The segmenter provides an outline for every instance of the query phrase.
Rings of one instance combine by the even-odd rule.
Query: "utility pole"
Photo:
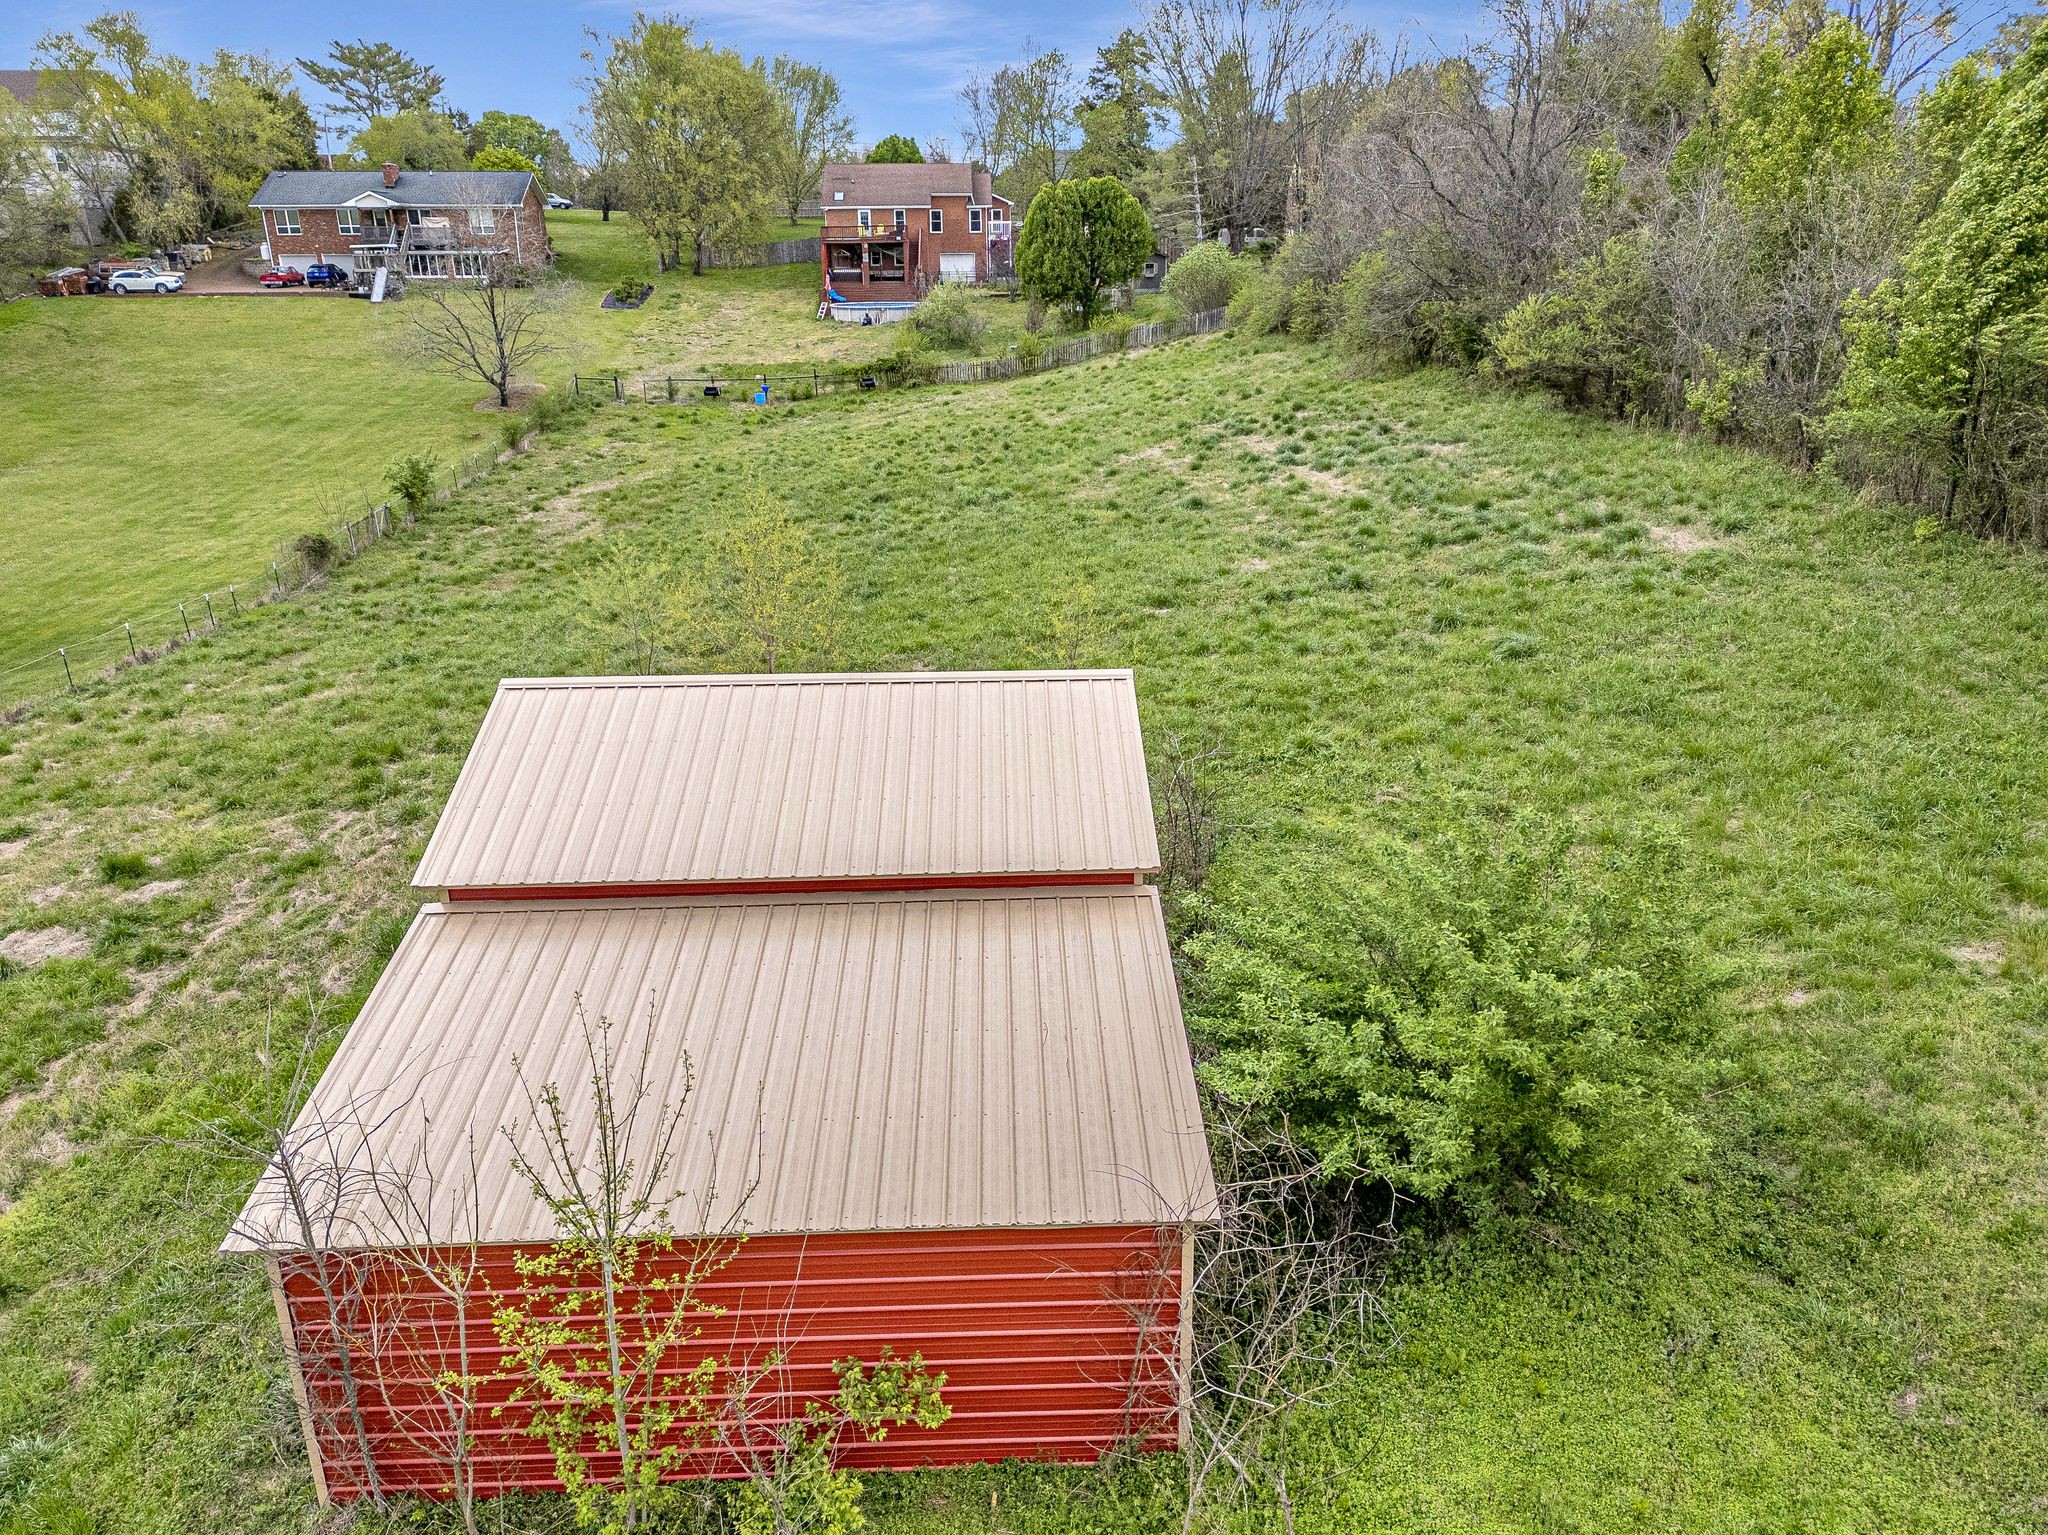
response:
[[[1190,160],[1192,170],[1194,214],[1197,234],[1196,244],[1203,243],[1205,237],[1199,173],[1199,158],[1191,155]]]

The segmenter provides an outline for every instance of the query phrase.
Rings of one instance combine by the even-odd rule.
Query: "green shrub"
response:
[[[1169,267],[1162,284],[1162,291],[1186,313],[1198,313],[1225,307],[1245,283],[1252,265],[1247,259],[1234,255],[1221,242],[1205,241],[1192,248]]]
[[[1210,908],[1214,926],[1189,944],[1197,969],[1195,1027],[1212,1054],[1201,1070],[1209,1085],[1305,1144],[1332,1177],[1371,1175],[1416,1198],[1452,1200],[1474,1213],[1573,1202],[1607,1207],[1670,1185],[1698,1161],[1705,1138],[1686,1110],[1711,1067],[1716,987],[1684,898],[1685,873],[1675,837],[1648,833],[1602,849],[1582,846],[1570,824],[1528,816],[1454,822],[1424,840],[1310,860],[1259,906],[1240,901]]]
[[[418,511],[433,494],[435,475],[433,464],[425,456],[414,454],[397,460],[387,472],[387,485],[392,494],[414,512]]]
[[[940,347],[962,349],[971,347],[982,339],[987,329],[987,319],[976,297],[967,286],[942,282],[917,305],[910,322],[921,336]]]
[[[533,397],[524,415],[528,429],[535,433],[549,432],[565,424],[577,409],[577,402],[572,396],[556,391],[543,391]]]
[[[1566,269],[1550,292],[1532,296],[1508,312],[1495,331],[1494,346],[1502,368],[1510,377],[1551,387],[1577,406],[1603,406],[1618,415],[1636,414],[1657,404],[1661,378],[1658,362],[1669,353],[1668,326],[1651,271],[1646,236],[1640,231],[1608,239],[1598,253]]]
[[[1320,252],[1300,236],[1290,237],[1267,262],[1248,257],[1243,258],[1249,273],[1229,307],[1231,322],[1255,334],[1293,334],[1305,339],[1316,339],[1331,332],[1341,311],[1341,297],[1323,271]]]
[[[905,325],[897,342],[890,353],[879,360],[878,367],[896,383],[929,382],[935,375],[940,362],[920,331],[911,325]]]

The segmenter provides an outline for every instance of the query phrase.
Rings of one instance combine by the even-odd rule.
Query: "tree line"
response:
[[[1823,464],[1978,532],[2048,543],[2048,202],[2048,49],[2037,13],[2009,20],[1985,46],[1945,63],[1957,20],[1950,10],[1772,4],[1737,13],[1720,0],[1699,0],[1675,23],[1648,0],[1492,0],[1487,34],[1460,52],[1410,62],[1388,58],[1317,162],[1293,231],[1268,263],[1243,273],[1238,311],[1253,329],[1325,337],[1369,365],[1444,364],[1545,387],[1576,406],[1760,445],[1808,467]]]
[[[642,15],[620,36],[589,32],[583,117],[594,159],[584,194],[608,215],[617,206],[642,226],[653,241],[659,270],[674,270],[687,260],[701,273],[711,250],[748,241],[776,213],[793,220],[817,195],[824,164],[851,157],[853,125],[835,77],[820,67],[786,56],[749,59],[699,36],[692,22]]]

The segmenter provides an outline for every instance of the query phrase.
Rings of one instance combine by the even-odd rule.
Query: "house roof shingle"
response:
[[[0,94],[9,95],[20,101],[27,101],[36,91],[41,71],[34,69],[0,69]]]
[[[828,211],[832,206],[867,207],[928,207],[933,195],[964,196],[981,205],[996,200],[988,171],[963,163],[876,164],[856,162],[826,165],[821,175],[821,203]]]
[[[362,170],[284,170],[271,172],[250,202],[252,208],[338,207],[367,192],[374,192],[401,206],[437,207],[470,205],[513,206],[522,202],[535,177],[528,171],[400,171],[395,186],[385,187],[381,169]]]

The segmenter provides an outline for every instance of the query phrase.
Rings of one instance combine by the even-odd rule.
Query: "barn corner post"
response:
[[[332,1506],[333,1500],[326,1478],[302,1355],[285,1287],[281,1260],[274,1252],[265,1258],[284,1351],[318,1502],[323,1508]]]
[[[1177,1296],[1177,1337],[1179,1390],[1176,1408],[1176,1448],[1184,1453],[1189,1445],[1194,1394],[1195,1324],[1195,1243],[1197,1227],[1189,1221],[1179,1226],[1179,1282]]]

